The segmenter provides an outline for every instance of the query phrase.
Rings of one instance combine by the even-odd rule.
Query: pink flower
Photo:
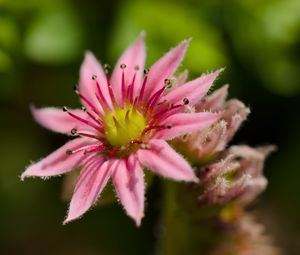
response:
[[[103,69],[92,54],[88,52],[81,67],[79,87],[76,91],[82,101],[83,109],[79,110],[48,108],[40,109],[32,108],[32,112],[36,121],[46,128],[61,133],[72,135],[76,137],[45,158],[27,168],[21,177],[34,176],[46,177],[64,174],[80,166],[81,170],[71,201],[67,217],[64,224],[81,216],[94,204],[111,177],[117,194],[128,215],[134,219],[137,225],[140,225],[144,209],[144,192],[145,188],[143,172],[143,166],[165,177],[181,181],[197,181],[194,171],[185,159],[171,148],[166,141],[187,133],[208,127],[219,119],[219,114],[207,112],[189,113],[185,110],[188,104],[192,106],[204,96],[212,84],[214,79],[207,80],[201,77],[178,87],[168,93],[169,89],[172,84],[172,76],[179,65],[185,53],[189,40],[184,41],[176,47],[172,49],[152,66],[149,71],[143,72],[145,57],[144,35],[142,33],[133,44],[126,50],[118,61],[115,68],[109,78],[107,66]]]
[[[275,146],[266,146],[254,148],[244,145],[237,146],[232,146],[225,150],[220,160],[205,167],[199,169],[198,172],[200,179],[199,185],[203,191],[199,199],[200,203],[205,204],[225,204],[231,202],[236,202],[242,205],[246,205],[253,201],[267,186],[267,180],[263,175],[263,169],[265,160],[269,154],[275,150]]]

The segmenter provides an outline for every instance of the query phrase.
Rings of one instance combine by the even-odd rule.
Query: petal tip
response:
[[[218,70],[212,72],[210,75],[212,75],[214,78],[215,79],[222,73],[224,72],[225,68],[226,67],[221,67],[223,68],[219,68]]]
[[[35,112],[36,114],[37,109],[34,104],[29,104],[29,109],[31,113],[33,116],[34,118],[35,116]]]
[[[137,217],[134,219],[136,224],[136,227],[140,227],[142,222],[143,217],[144,219],[144,214],[143,213],[141,214]]]
[[[71,222],[80,217],[80,216],[75,215],[74,217],[74,215],[72,216],[71,217],[70,212],[68,212],[67,216],[64,220],[62,224],[62,225],[66,225]]]
[[[191,182],[198,183],[199,182],[199,178],[195,176],[194,176],[192,180],[191,181]]]
[[[187,182],[198,183],[199,181],[199,179],[195,174],[193,170],[192,172],[190,172],[189,176],[187,176],[183,179],[181,180]]]
[[[222,67],[218,69],[217,72],[220,73],[224,72],[226,68],[227,67]]]
[[[33,177],[36,175],[30,174],[29,169],[27,169],[21,174],[20,179],[22,181],[26,180],[24,179],[28,177]]]
[[[92,57],[94,57],[94,53],[93,55],[92,51],[89,50],[85,50],[84,54],[85,58]]]
[[[69,220],[68,218],[64,220],[62,224],[64,226],[68,224],[71,220]]]
[[[183,48],[184,52],[185,51],[191,42],[192,41],[192,37],[189,38],[184,40],[178,45],[178,48]]]
[[[25,181],[23,180],[27,177],[24,171],[23,175],[22,173],[20,177],[19,177],[21,181]]]
[[[140,39],[144,39],[146,37],[146,33],[145,30],[141,30],[143,31],[140,31],[138,38]]]

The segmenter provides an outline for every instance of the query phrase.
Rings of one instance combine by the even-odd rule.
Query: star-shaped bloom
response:
[[[92,54],[87,52],[80,71],[80,79],[79,86],[76,91],[83,104],[83,109],[54,108],[32,109],[34,119],[44,127],[56,132],[72,135],[76,137],[48,156],[36,163],[29,166],[22,175],[22,178],[29,176],[49,177],[66,173],[76,168],[81,168],[81,171],[71,201],[67,217],[64,224],[83,215],[96,201],[111,177],[118,197],[128,215],[134,219],[137,225],[140,225],[144,210],[144,196],[145,188],[143,168],[147,168],[156,173],[165,177],[180,181],[196,182],[197,178],[192,168],[187,161],[170,146],[167,141],[179,136],[193,132],[200,129],[208,127],[219,120],[219,114],[210,112],[201,112],[193,113],[186,111],[187,105],[192,106],[205,95],[220,71],[208,75],[209,79],[203,76],[170,90],[173,82],[172,78],[183,58],[190,40],[184,41],[176,47],[172,49],[160,59],[148,70],[144,71],[145,53],[144,37],[142,33],[131,46],[122,54],[110,77],[107,66],[103,68]]]

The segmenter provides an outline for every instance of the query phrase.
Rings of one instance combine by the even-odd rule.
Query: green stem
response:
[[[187,254],[191,255],[202,254],[208,254],[212,247],[217,243],[221,237],[218,226],[218,215],[220,211],[220,208],[201,208],[197,202],[198,191],[189,184],[180,184],[166,181],[165,186],[165,193],[163,222],[162,222],[164,231],[163,232],[161,241],[159,254],[164,255],[178,255]]]

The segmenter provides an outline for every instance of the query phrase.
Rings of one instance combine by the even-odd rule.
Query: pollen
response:
[[[116,147],[120,147],[129,145],[131,141],[138,140],[140,139],[143,132],[146,126],[146,120],[142,113],[139,112],[135,107],[130,104],[126,104],[124,108],[116,107],[113,112],[108,112],[103,120],[104,126],[105,135],[106,139],[111,146]]]

